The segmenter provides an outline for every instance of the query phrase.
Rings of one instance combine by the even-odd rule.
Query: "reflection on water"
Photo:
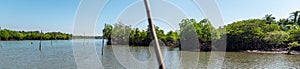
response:
[[[51,46],[50,41],[43,41],[43,45],[42,51],[38,51],[39,41],[2,41],[3,48],[0,49],[0,68],[7,69],[42,69],[49,68],[53,69],[70,68],[76,68],[76,63],[75,65],[74,59],[72,53],[73,52],[72,49],[71,45],[69,45],[71,41],[60,40],[54,41],[53,42],[53,46]],[[33,44],[30,43],[33,42]]]
[[[2,41],[3,48],[0,48],[0,68],[5,69],[63,69],[77,69],[78,65],[89,66],[91,63],[75,63],[77,62],[81,62],[81,59],[94,59],[96,58],[100,60],[88,61],[91,62],[101,62],[102,66],[106,69],[123,69],[127,68],[136,67],[136,69],[140,69],[140,67],[149,68],[154,68],[158,65],[155,59],[150,59],[155,57],[153,50],[153,47],[148,47],[140,46],[136,47],[130,46],[107,46],[103,47],[104,53],[102,56],[102,41],[97,39],[95,40],[81,40],[79,39],[75,41],[73,40],[53,40],[51,45],[51,40],[46,40],[42,42],[42,51],[38,51],[39,41],[30,40],[26,41]],[[223,68],[299,68],[300,64],[300,55],[295,55],[273,54],[260,54],[237,52],[226,52],[226,56],[224,58]],[[181,68],[207,68],[210,56],[210,52],[200,52],[180,51],[176,48],[162,47],[162,52],[165,59],[166,68],[170,69]],[[79,50],[76,52],[85,52],[83,54],[89,55],[94,52],[87,52],[92,50],[95,47],[95,54],[99,54],[94,58],[87,58],[83,57],[79,60],[75,60],[79,58],[74,58],[74,50]],[[72,49],[76,46],[82,49]],[[121,55],[115,55],[114,51]],[[121,60],[125,58],[127,60]],[[220,58],[215,60],[221,60]],[[130,51],[125,51],[128,49]]]

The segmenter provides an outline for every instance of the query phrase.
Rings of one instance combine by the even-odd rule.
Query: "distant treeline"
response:
[[[71,38],[76,39],[82,39],[87,38],[90,39],[88,38],[93,39],[102,39],[102,36],[74,36]]]
[[[209,51],[212,47],[211,42],[214,41],[222,40],[226,38],[227,42],[227,46],[226,50],[229,51],[257,50],[269,51],[277,49],[284,50],[300,50],[299,44],[300,38],[300,14],[299,16],[300,11],[292,12],[290,17],[285,19],[279,19],[277,22],[274,17],[270,14],[265,15],[262,19],[251,19],[239,21],[234,22],[222,27],[216,28],[212,26],[211,22],[207,19],[205,19],[198,21],[194,19],[184,19],[180,22],[179,27],[180,25],[180,30],[174,31],[170,31],[166,33],[158,27],[155,27],[156,33],[159,39],[167,45],[172,46],[180,46],[180,41],[183,41],[194,38],[186,38],[181,35],[191,35],[192,33],[196,33],[195,38],[199,40],[200,46],[196,48],[199,48],[203,51]],[[152,40],[150,34],[149,29],[144,30],[140,30],[137,28],[132,28],[119,22],[113,25],[106,24],[103,30],[104,38],[108,40],[108,44],[120,44],[118,45],[126,44],[138,46],[148,46]],[[220,45],[221,47],[225,45]],[[218,46],[213,46],[217,48]]]
[[[42,36],[42,40],[67,40],[72,38],[72,36],[73,35],[59,32],[52,32],[42,33],[39,31],[16,31],[5,29],[1,30],[0,31],[0,36],[1,40],[40,40]]]

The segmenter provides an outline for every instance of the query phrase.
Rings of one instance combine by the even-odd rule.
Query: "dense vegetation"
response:
[[[272,17],[272,15],[267,15],[262,19],[252,19],[240,21],[235,22],[224,27],[225,29],[226,27],[227,43],[227,50],[265,50],[280,49],[284,50],[293,49],[299,50],[299,45],[298,43],[300,39],[300,29],[298,28],[300,25],[300,19],[298,16],[299,11],[298,11],[291,13],[292,15],[287,19],[280,19],[279,21],[275,21],[275,17]],[[297,13],[297,15],[294,14]]]
[[[180,30],[174,31],[170,31],[166,33],[158,27],[155,27],[158,38],[162,41],[167,45],[174,46],[179,46],[180,40],[189,39],[187,38],[182,38],[180,39],[181,35],[188,35],[192,33],[196,33],[200,44],[200,48],[203,50],[211,50],[211,41],[223,39],[227,36],[227,50],[230,51],[254,50],[264,50],[262,51],[271,50],[289,50],[293,49],[295,50],[299,50],[300,32],[300,14],[299,16],[300,11],[292,12],[290,17],[286,19],[279,19],[277,22],[272,15],[266,15],[261,19],[251,19],[234,22],[227,25],[223,27],[217,29],[212,26],[211,22],[207,19],[203,19],[198,22],[194,19],[183,19],[180,24]],[[107,44],[126,44],[129,42],[130,45],[138,45],[136,46],[144,45],[148,46],[151,41],[151,37],[149,29],[145,30],[140,30],[137,28],[132,28],[123,24],[119,22],[114,25],[105,25],[105,28],[103,30],[104,35],[103,37],[109,40]]]
[[[152,40],[151,38],[152,36],[150,35],[149,28],[146,30],[140,30],[137,28],[130,28],[130,26],[127,26],[119,22],[120,23],[116,23],[114,26],[107,24],[106,24],[104,29],[103,30],[103,34],[104,32],[103,38],[108,39],[108,44],[128,44],[138,46],[142,46],[149,45]],[[163,30],[156,26],[156,28],[155,28],[158,38],[159,39],[166,43],[168,45],[173,46],[177,44],[175,43],[179,43],[178,33],[174,31],[169,31],[166,35]],[[112,38],[113,37],[115,38]]]
[[[66,40],[71,38],[72,36],[69,34],[67,34],[59,32],[54,32],[42,33],[42,34],[38,31],[27,31],[29,32],[21,31],[14,31],[6,29],[2,29],[4,30],[0,30],[0,36],[1,40],[40,40],[41,38],[41,34],[42,36],[42,40]]]

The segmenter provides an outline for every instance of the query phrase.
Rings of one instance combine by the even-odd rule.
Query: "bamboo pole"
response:
[[[165,65],[164,62],[160,48],[160,47],[157,37],[155,30],[155,28],[152,22],[151,15],[150,7],[148,1],[149,0],[144,0],[146,10],[148,19],[149,25],[151,31],[152,37],[153,38],[155,42],[155,46],[154,46],[157,59],[158,63],[158,64],[162,64],[160,65],[159,66],[159,69],[165,69]]]
[[[42,46],[42,29],[40,33],[40,38],[39,49],[41,52]]]

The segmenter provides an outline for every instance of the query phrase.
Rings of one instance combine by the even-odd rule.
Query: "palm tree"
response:
[[[290,18],[292,18],[294,24],[298,23],[297,22],[297,19],[300,11],[297,11],[290,13],[291,14]]]
[[[267,24],[270,24],[275,21],[275,17],[272,17],[272,14],[266,14],[268,15],[264,15],[266,16],[263,18],[267,20]]]
[[[299,26],[300,24],[300,14],[298,17],[298,21],[297,22]]]

